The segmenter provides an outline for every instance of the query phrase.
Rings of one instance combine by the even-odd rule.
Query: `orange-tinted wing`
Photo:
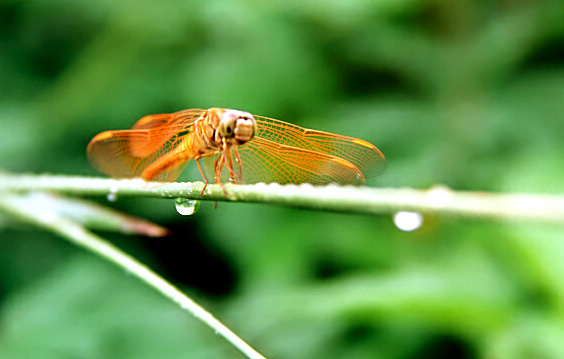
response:
[[[256,136],[282,145],[299,148],[310,151],[322,153],[343,159],[351,163],[361,171],[365,178],[376,176],[383,173],[386,168],[386,161],[384,156],[380,150],[370,143],[361,139],[320,131],[303,128],[299,126],[274,119],[258,116],[254,116],[257,123],[257,132]]]
[[[351,163],[343,159],[318,152],[311,151],[300,148],[282,145],[259,137],[255,137],[244,145],[238,147],[242,169],[242,181],[236,177],[236,182],[248,184],[262,182],[269,183],[292,184],[308,183],[318,185],[333,183],[344,184],[361,184],[365,182],[363,174]],[[205,157],[205,169],[207,178],[213,178],[214,162],[218,155]],[[227,168],[223,167],[221,174],[221,182],[226,184],[229,180],[229,173]],[[233,158],[234,173],[239,173],[239,167]]]
[[[130,152],[136,157],[145,157],[159,150],[164,143],[168,141],[176,134],[185,130],[187,126],[191,124],[203,114],[205,110],[199,109],[189,109],[170,114],[161,114],[144,116],[133,126],[132,130],[137,130],[142,131],[129,142]]]
[[[113,177],[124,178],[140,177],[147,168],[163,157],[172,155],[180,142],[188,136],[192,135],[192,123],[205,112],[200,109],[190,109],[171,114],[149,115],[140,119],[131,130],[107,131],[99,134],[93,138],[87,149],[87,154],[90,161],[95,168]],[[174,181],[180,175],[187,162],[184,158],[173,166],[168,167],[159,173],[145,180]]]
[[[365,182],[365,178],[358,168],[350,162],[341,158],[301,148],[283,145],[258,137],[239,148],[244,183],[268,182],[274,182],[282,184],[293,184],[308,183],[316,185],[322,185],[331,183],[346,184],[361,184]]]

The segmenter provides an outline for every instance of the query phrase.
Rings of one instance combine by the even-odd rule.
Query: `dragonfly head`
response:
[[[256,132],[256,123],[253,117],[250,113],[236,110],[226,110],[222,115],[218,129],[218,134],[227,141],[237,145],[241,145],[251,140],[254,136]]]

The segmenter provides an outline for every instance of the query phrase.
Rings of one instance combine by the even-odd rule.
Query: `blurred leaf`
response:
[[[168,234],[168,229],[155,224],[117,211],[110,208],[104,207],[95,203],[80,199],[67,198],[58,195],[46,193],[28,193],[17,197],[20,205],[32,208],[41,216],[51,216],[51,213],[64,217],[82,225],[87,228],[98,230],[113,231],[128,234],[139,234],[154,237],[161,237]]]
[[[70,357],[93,358],[154,358],[163,356],[169,358],[206,358],[220,356],[241,357],[221,339],[209,333],[209,329],[183,312],[178,308],[138,282],[127,277],[124,273],[96,260],[81,256],[62,264],[59,269],[27,288],[21,290],[9,298],[2,311],[3,335],[0,341],[0,356],[7,359],[24,358],[53,358]]]

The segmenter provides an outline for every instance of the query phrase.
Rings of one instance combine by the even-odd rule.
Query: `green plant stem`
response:
[[[524,220],[546,222],[564,223],[564,195],[555,195],[473,192],[461,192],[438,186],[425,190],[406,188],[376,188],[328,185],[323,187],[307,185],[286,185],[270,184],[240,185],[224,184],[226,196],[218,185],[208,185],[202,196],[201,194],[204,184],[200,182],[184,183],[169,183],[145,182],[139,179],[123,180],[83,177],[40,175],[22,175],[0,174],[0,190],[25,192],[34,191],[51,191],[60,193],[84,196],[101,195],[111,195],[118,198],[132,197],[184,198],[197,200],[230,201],[261,203],[319,210],[366,214],[387,214],[402,211],[412,211],[430,214],[506,220]]]
[[[0,191],[0,209],[21,219],[52,231],[60,235],[76,245],[83,247],[113,263],[131,273],[190,313],[213,329],[218,334],[222,336],[249,358],[254,359],[265,359],[262,355],[257,352],[218,320],[183,293],[147,267],[108,242],[88,231],[78,224],[45,207],[30,206],[28,202],[20,198],[20,196]]]

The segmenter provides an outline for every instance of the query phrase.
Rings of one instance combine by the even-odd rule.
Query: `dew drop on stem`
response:
[[[108,201],[113,202],[117,201],[117,194],[118,190],[117,186],[112,185],[109,190],[110,193],[106,197]]]
[[[195,213],[196,213],[199,208],[200,204],[200,201],[196,200],[191,200],[183,198],[177,198],[175,201],[175,206],[178,213],[182,215],[191,215]]]

